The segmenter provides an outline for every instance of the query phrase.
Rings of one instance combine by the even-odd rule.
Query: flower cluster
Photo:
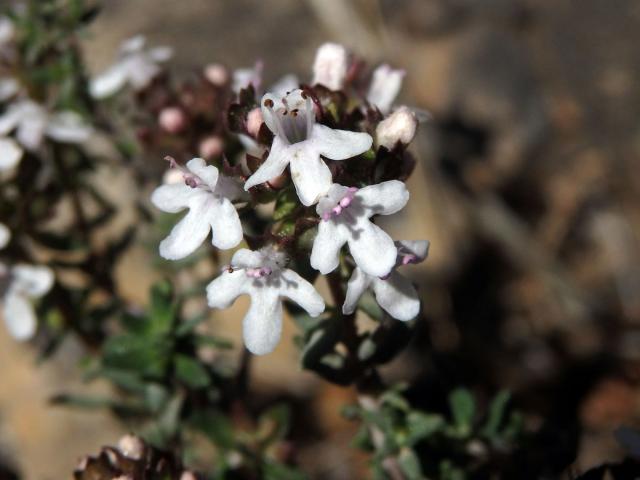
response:
[[[406,148],[415,135],[418,123],[417,115],[407,107],[392,108],[405,74],[386,65],[376,68],[368,80],[358,71],[346,48],[336,44],[325,44],[319,48],[314,64],[311,85],[302,84],[289,75],[280,84],[288,84],[285,91],[278,85],[257,100],[257,92],[261,84],[261,67],[236,72],[232,77],[238,100],[230,109],[230,123],[247,153],[238,159],[219,163],[224,172],[200,158],[193,158],[183,168],[170,158],[172,174],[153,193],[151,200],[158,209],[171,213],[189,210],[160,245],[160,256],[172,260],[181,259],[194,252],[211,233],[211,244],[222,250],[235,248],[245,239],[255,250],[243,248],[235,252],[230,263],[207,287],[207,299],[211,308],[227,308],[239,295],[250,295],[251,304],[243,322],[245,345],[254,354],[270,353],[280,338],[283,316],[282,299],[291,300],[314,318],[325,311],[325,303],[310,281],[294,271],[293,265],[308,263],[321,274],[351,272],[342,312],[347,316],[353,314],[363,293],[370,287],[382,309],[398,320],[407,321],[419,315],[419,298],[411,282],[395,271],[398,267],[423,261],[427,255],[428,241],[395,241],[373,221],[377,216],[394,214],[405,206],[410,196],[404,183],[414,163]],[[237,209],[277,201],[289,191],[295,192],[295,201],[276,217],[287,221],[273,222],[267,232],[257,237],[242,222]],[[211,66],[204,75],[220,81],[229,81],[221,67]],[[301,243],[303,234],[312,239],[306,249]]]

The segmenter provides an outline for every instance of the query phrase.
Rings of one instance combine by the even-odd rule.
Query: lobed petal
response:
[[[361,189],[356,193],[356,197],[360,199],[362,204],[368,211],[368,216],[377,215],[389,215],[395,213],[400,210],[405,206],[409,199],[410,194],[403,182],[396,180],[390,180],[378,184],[365,187]]]
[[[351,277],[348,282],[347,286],[347,290],[344,303],[342,309],[343,314],[348,315],[354,313],[361,297],[365,292],[371,283],[372,277],[364,273],[360,268],[356,267],[353,272]]]
[[[245,182],[244,189],[246,191],[255,186],[266,182],[283,173],[291,159],[291,154],[289,150],[289,146],[283,142],[280,138],[276,136],[273,141],[269,155],[263,164]]]
[[[219,175],[218,169],[212,165],[207,165],[204,159],[195,157],[186,164],[187,169],[200,178],[209,187],[212,192],[215,190]]]
[[[202,189],[194,188],[188,186],[182,182],[162,185],[154,190],[151,196],[151,202],[159,209],[168,213],[176,213],[189,206],[192,202],[197,201],[198,197],[210,195]]]
[[[219,276],[208,284],[206,288],[208,307],[220,309],[229,308],[240,295],[249,293],[249,285],[251,281],[246,275],[244,271],[225,272]]]
[[[382,277],[387,275],[395,265],[397,253],[397,249],[391,237],[378,226],[367,220],[361,220],[357,226],[357,234],[352,235],[348,240],[350,252],[354,259],[357,265],[363,272],[376,277]]]
[[[49,137],[57,141],[65,143],[82,143],[88,140],[93,131],[89,125],[85,123],[81,116],[71,111],[66,111],[55,114],[51,117],[46,128],[46,132]]]
[[[317,202],[319,198],[327,193],[332,185],[332,177],[331,172],[328,167],[320,157],[317,151],[313,149],[308,142],[303,142],[293,145],[288,149],[293,152],[290,167],[291,177],[297,192],[298,197],[303,205],[309,206]]]
[[[263,254],[259,251],[255,251],[243,248],[235,252],[232,258],[231,262],[234,267],[241,268],[257,268],[262,266],[264,259]]]
[[[176,224],[168,236],[160,244],[159,252],[162,257],[168,260],[178,260],[184,258],[194,252],[204,241],[208,235],[211,227],[207,210],[215,206],[216,199],[211,195],[204,195],[196,202],[192,201],[190,205],[190,209],[186,216]]]
[[[313,127],[310,140],[319,153],[325,157],[334,160],[342,160],[354,157],[365,152],[371,148],[373,141],[371,136],[367,133],[333,129],[321,124],[316,123]]]
[[[291,269],[283,269],[280,274],[283,282],[283,284],[280,290],[280,295],[291,300],[308,312],[311,317],[316,317],[322,313],[325,309],[325,303],[323,298],[317,291],[313,285]]]
[[[277,289],[266,287],[253,289],[251,293],[251,304],[243,320],[243,337],[246,348],[252,353],[256,355],[263,355],[272,352],[281,338],[283,313],[281,300]]]
[[[373,290],[378,304],[394,318],[398,320],[405,321],[411,320],[419,314],[420,308],[420,300],[413,284],[405,277],[394,271],[387,280],[377,279],[373,279]]]
[[[235,208],[231,202],[225,198],[221,198],[216,205],[207,211],[207,216],[212,232],[212,244],[219,249],[226,250],[236,246],[243,240],[243,234],[242,225],[238,214]]]
[[[126,65],[123,61],[114,65],[101,74],[92,79],[89,86],[91,97],[98,99],[102,99],[111,96],[121,90],[127,82],[128,76],[128,70]]]
[[[340,228],[331,221],[321,221],[318,226],[318,232],[314,241],[311,254],[310,261],[311,266],[322,274],[326,274],[338,267],[341,247],[347,242],[347,238],[342,228]]]

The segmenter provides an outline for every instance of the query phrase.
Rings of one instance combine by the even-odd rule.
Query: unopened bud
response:
[[[180,133],[182,131],[186,128],[188,123],[186,114],[179,107],[167,107],[162,110],[159,115],[159,124],[162,129],[169,133],[174,134]]]
[[[324,43],[317,51],[313,67],[313,79],[312,84],[320,84],[332,90],[338,90],[342,88],[347,73],[348,65],[348,54],[345,48],[341,45],[333,43]]]
[[[144,452],[144,444],[140,438],[132,434],[127,434],[120,439],[118,443],[118,450],[125,456],[132,459],[137,460],[142,459]]]
[[[181,473],[180,480],[197,480],[197,478],[194,473],[193,473],[189,471],[185,471]]]
[[[207,80],[212,84],[219,87],[224,86],[228,82],[229,78],[229,74],[227,69],[223,65],[216,63],[207,65],[204,69],[204,75]]]
[[[218,157],[223,153],[224,149],[224,142],[220,137],[216,136],[205,137],[200,143],[199,148],[199,157],[209,160]]]
[[[247,130],[250,135],[254,137],[257,137],[261,126],[264,120],[263,119],[262,112],[260,108],[255,108],[248,113],[247,118]]]
[[[376,142],[378,146],[383,146],[390,150],[394,148],[399,143],[403,145],[407,145],[414,139],[417,129],[418,121],[414,113],[407,106],[402,106],[396,110],[384,120],[379,123],[376,129]]]

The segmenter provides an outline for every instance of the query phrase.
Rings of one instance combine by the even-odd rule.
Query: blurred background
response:
[[[628,0],[612,3],[601,0],[264,0],[109,0],[86,40],[87,61],[95,72],[109,66],[121,41],[140,32],[153,44],[175,47],[173,65],[183,70],[216,61],[238,69],[264,60],[266,85],[290,71],[308,80],[316,47],[326,41],[337,41],[372,63],[387,62],[408,72],[400,103],[431,112],[412,148],[420,162],[409,184],[412,200],[404,212],[385,224],[395,238],[431,240],[430,259],[410,271],[422,294],[425,316],[408,351],[382,371],[390,381],[411,381],[408,397],[425,408],[441,405],[450,389],[462,384],[484,399],[503,388],[510,390],[532,436],[528,459],[577,471],[624,455],[613,434],[619,426],[640,427],[640,254],[638,240],[640,220],[640,90],[637,85],[640,58],[635,47],[640,39],[640,3]],[[31,351],[7,338],[0,328],[0,365],[5,365],[0,393],[0,451],[15,462],[27,480],[68,479],[77,459],[127,432],[106,413],[84,412],[48,406],[48,399],[59,391],[80,389],[77,363],[84,351],[70,339],[47,365],[38,366]],[[264,396],[295,398],[300,415],[317,419],[312,424],[292,433],[301,446],[298,456],[301,466],[315,478],[349,479],[362,477],[367,459],[348,446],[356,427],[340,417],[340,406],[355,399],[351,390],[333,386],[299,368],[292,321],[285,324],[285,338],[274,354],[254,360],[251,384]],[[144,304],[150,284],[158,278],[147,248],[134,248],[117,267],[126,298]],[[245,301],[223,314],[212,314],[213,328],[238,342]],[[116,173],[104,181],[123,204],[141,194]]]

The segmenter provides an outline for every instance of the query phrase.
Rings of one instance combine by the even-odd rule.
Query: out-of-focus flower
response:
[[[121,47],[117,61],[103,73],[92,79],[90,86],[91,95],[95,98],[101,99],[112,95],[128,84],[136,91],[146,88],[150,83],[161,71],[159,64],[168,61],[172,55],[172,49],[168,47],[145,48],[146,40],[141,34],[124,42]]]
[[[367,96],[367,100],[373,105],[377,107],[383,114],[388,114],[400,91],[405,74],[405,70],[394,69],[388,65],[384,64],[379,66],[374,70],[371,82]]]
[[[252,85],[258,98],[262,93],[262,86],[263,64],[260,60],[253,68],[244,68],[238,69],[233,72],[232,89],[236,94],[244,89]],[[299,88],[300,83],[298,77],[292,74],[286,74],[274,83],[268,90],[273,94],[279,96],[283,96],[295,89]]]
[[[0,135],[5,137],[15,130],[15,138],[26,150],[35,151],[40,147],[45,136],[62,143],[82,143],[88,140],[93,130],[90,126],[86,124],[80,115],[70,111],[50,113],[43,107],[30,99],[21,99],[10,104],[5,113],[0,116]],[[5,143],[4,148],[14,148],[9,143]]]
[[[151,200],[156,207],[165,212],[176,213],[188,208],[189,212],[172,230],[168,237],[160,243],[160,256],[170,260],[182,259],[195,251],[211,232],[213,245],[221,249],[229,249],[239,244],[243,237],[242,226],[237,212],[231,201],[241,198],[244,193],[238,184],[232,179],[219,174],[218,169],[211,165],[207,166],[203,158],[194,158],[188,162],[183,172],[184,182],[162,185],[153,192]],[[178,168],[173,161],[172,168]]]
[[[37,328],[37,321],[31,300],[39,298],[44,295],[51,289],[54,279],[53,273],[49,268],[42,266],[34,266],[21,264],[10,266],[0,263],[0,302],[5,323],[9,332],[16,340],[25,341],[33,337]],[[0,224],[0,248],[4,248],[10,239],[10,233],[6,226]]]
[[[217,63],[206,65],[203,71],[205,78],[212,84],[219,87],[226,85],[229,80],[229,72],[225,66]]]
[[[397,249],[391,237],[369,219],[374,215],[389,215],[395,213],[404,207],[410,196],[405,184],[397,180],[391,180],[359,189],[333,184],[326,196],[319,200],[316,210],[321,219],[318,228],[318,233],[314,241],[310,258],[311,266],[323,274],[327,274],[338,267],[341,247],[346,243],[358,267],[367,274],[377,277],[387,276],[395,264]]]
[[[399,241],[395,243],[398,251],[395,266],[387,276],[379,277],[369,275],[356,266],[348,283],[345,301],[342,308],[343,314],[353,314],[360,298],[368,288],[372,289],[379,305],[394,318],[403,321],[412,320],[420,311],[420,301],[417,293],[411,282],[397,272],[397,268],[404,265],[420,263],[427,257],[429,242],[425,240],[418,241]]]
[[[402,145],[408,145],[414,138],[417,130],[418,120],[412,110],[405,106],[401,106],[378,124],[376,128],[376,144],[385,147],[390,150],[394,148],[398,143]]]
[[[243,330],[244,342],[248,350],[257,355],[261,355],[273,351],[281,336],[283,315],[281,299],[286,298],[296,303],[314,317],[319,315],[325,310],[325,302],[311,284],[292,270],[285,267],[287,258],[284,254],[270,246],[257,251],[245,249],[238,250],[234,255],[230,266],[223,271],[221,275],[210,283],[207,288],[208,305],[213,308],[228,308],[238,296],[245,294],[251,296],[251,303],[243,321]]]
[[[298,88],[282,98],[267,93],[263,98],[261,104],[264,121],[275,136],[267,159],[245,183],[245,190],[278,176],[290,165],[291,176],[301,203],[307,206],[316,203],[319,197],[328,191],[332,183],[332,176],[328,167],[320,157],[321,155],[332,160],[344,160],[363,153],[371,147],[372,137],[366,133],[332,129],[315,121],[315,111],[311,100]]]
[[[219,157],[223,154],[224,150],[224,142],[222,138],[214,135],[203,138],[200,142],[199,147],[199,155],[203,158],[209,160]]]
[[[14,167],[19,163],[23,155],[23,150],[13,139],[6,137],[0,137],[0,172],[12,169]]]
[[[0,50],[11,42],[12,42],[15,36],[15,28],[12,21],[6,16],[0,16]]]
[[[264,122],[262,112],[260,108],[256,107],[247,114],[247,132],[255,138],[258,134],[261,126]]]
[[[177,107],[166,107],[159,112],[158,122],[161,128],[167,132],[173,134],[179,133],[185,130],[188,125],[188,121],[187,116],[181,108]]]
[[[313,74],[312,85],[320,84],[332,90],[339,90],[343,87],[349,64],[348,53],[346,49],[341,45],[333,43],[325,43],[318,48],[313,66]]]
[[[19,83],[14,79],[10,77],[2,77],[0,80],[0,102],[4,102],[12,97],[17,94],[20,89]]]

